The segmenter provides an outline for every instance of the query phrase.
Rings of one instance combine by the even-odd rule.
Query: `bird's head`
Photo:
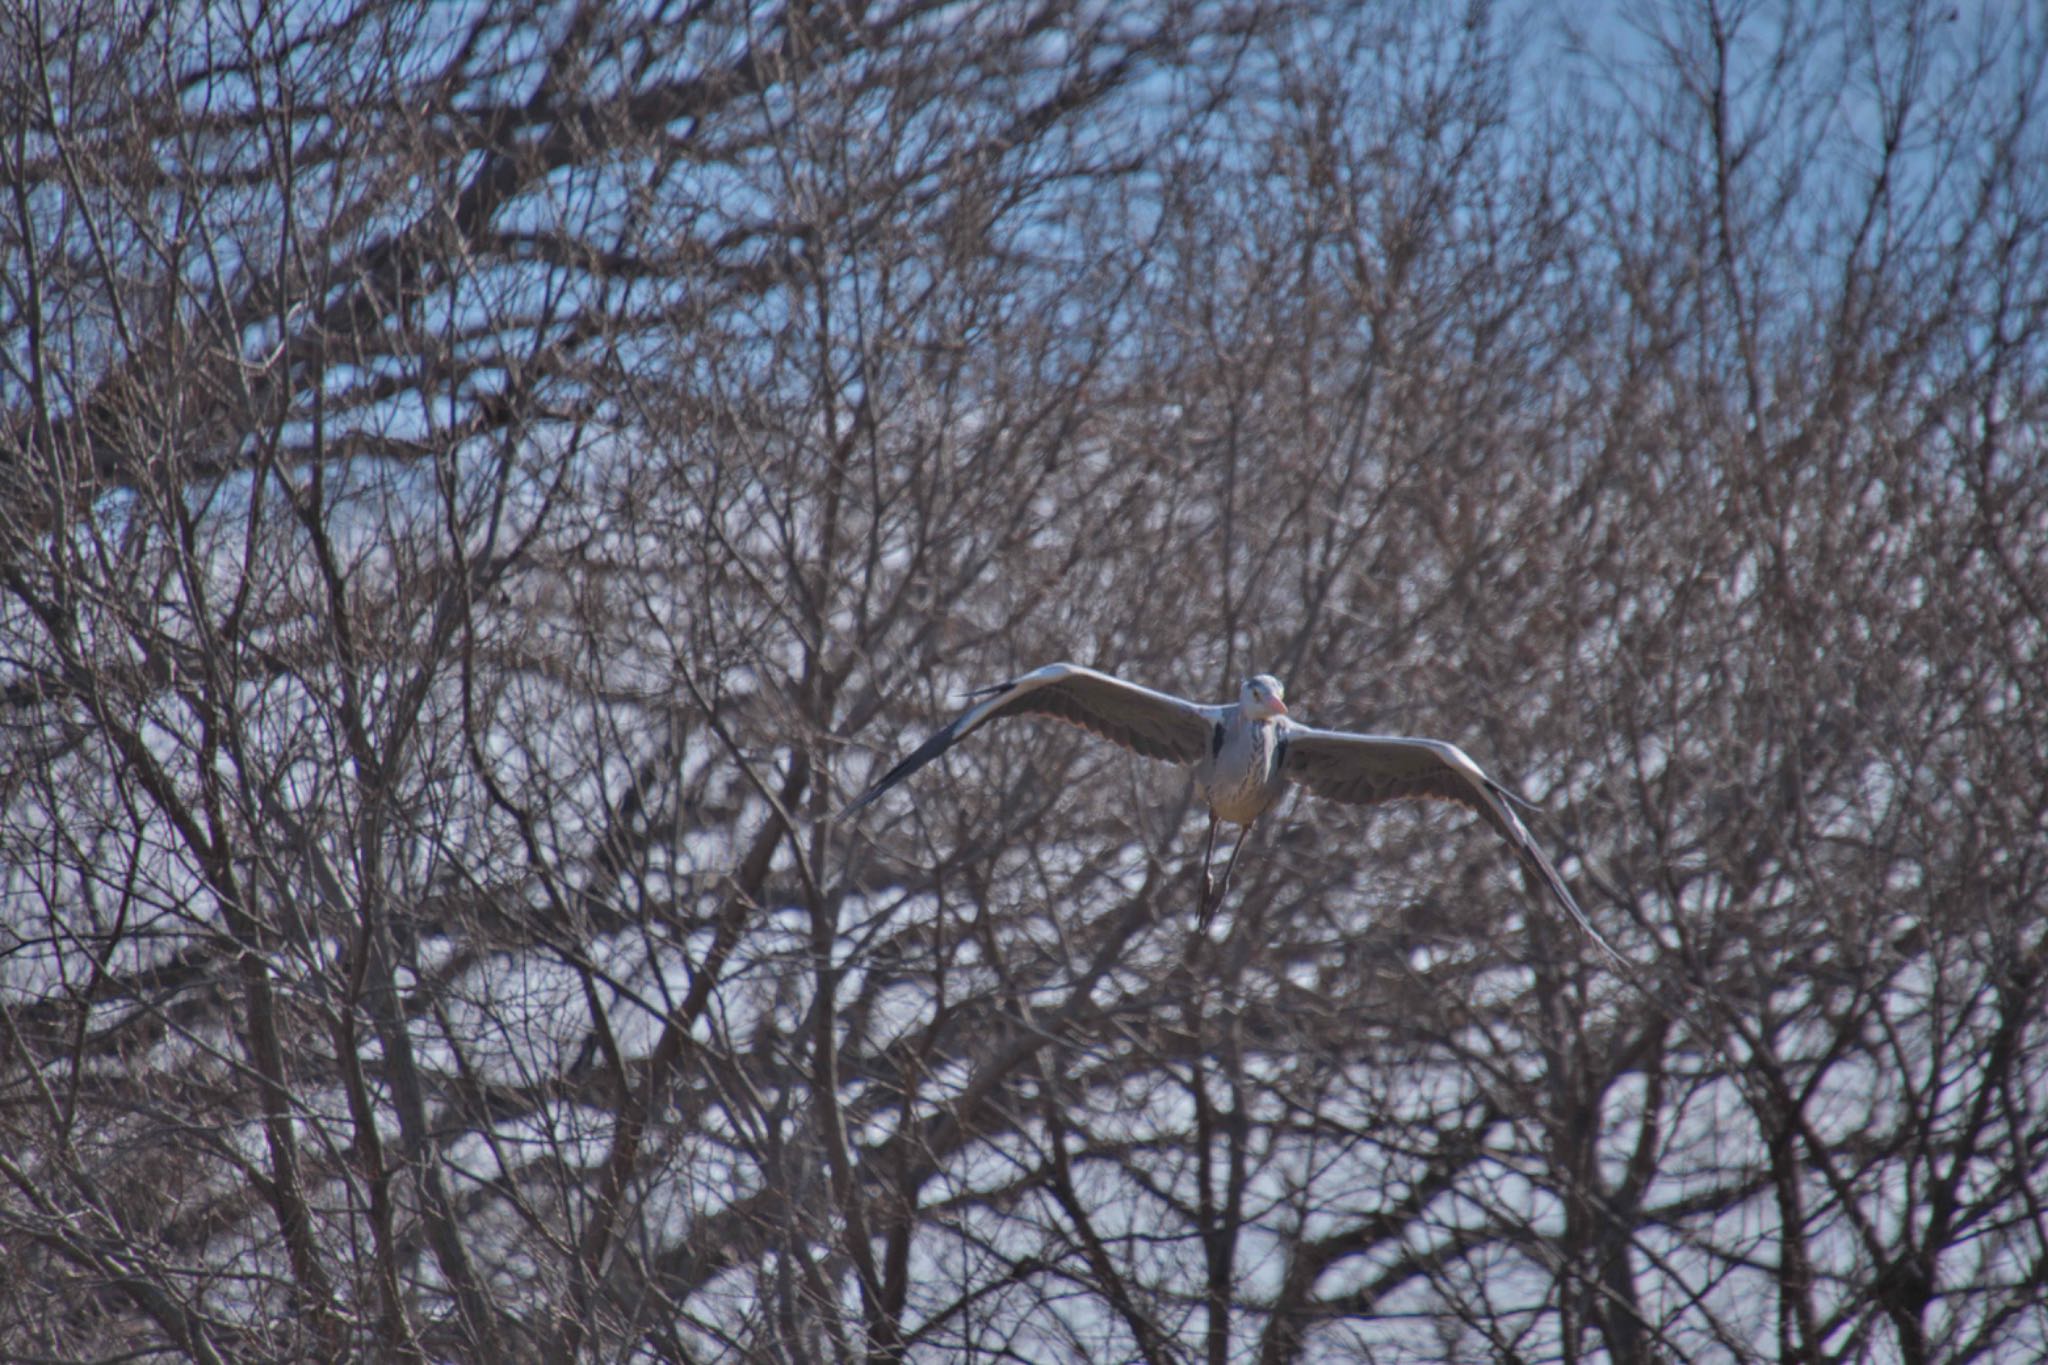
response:
[[[1259,674],[1243,681],[1240,693],[1240,705],[1244,713],[1255,720],[1269,720],[1289,713],[1284,701],[1284,687],[1278,679],[1268,674]]]

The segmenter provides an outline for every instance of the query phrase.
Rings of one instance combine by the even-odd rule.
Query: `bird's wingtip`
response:
[[[1542,810],[1541,806],[1498,781],[1491,781],[1490,785],[1494,791],[1513,806],[1527,812],[1535,813]]]
[[[882,788],[878,786],[868,790],[843,806],[835,813],[828,814],[827,819],[836,822],[843,821],[855,815],[873,803],[882,792]]]
[[[1619,951],[1600,931],[1564,885],[1560,876],[1552,889],[1582,932],[1613,962],[1626,971],[1632,971],[1634,964]]]

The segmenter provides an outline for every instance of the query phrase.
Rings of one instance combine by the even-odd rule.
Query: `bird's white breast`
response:
[[[1236,716],[1224,728],[1223,741],[1197,771],[1197,786],[1212,812],[1224,820],[1241,825],[1251,823],[1274,802],[1281,780],[1273,762],[1280,736],[1279,727],[1271,723],[1253,723]]]

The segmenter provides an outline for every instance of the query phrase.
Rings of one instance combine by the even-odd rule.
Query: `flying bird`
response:
[[[1279,799],[1289,781],[1328,799],[1361,806],[1417,797],[1453,801],[1477,811],[1509,844],[1584,932],[1617,962],[1626,962],[1598,932],[1512,808],[1516,798],[1455,745],[1431,739],[1351,733],[1313,728],[1292,721],[1280,680],[1265,673],[1244,680],[1236,704],[1203,705],[1074,664],[1056,663],[968,695],[975,704],[909,754],[841,813],[858,812],[989,721],[1019,715],[1047,715],[1075,724],[1147,757],[1193,767],[1196,788],[1211,812],[1202,860],[1204,883],[1198,921],[1204,926],[1223,896],[1251,825]],[[1218,826],[1223,821],[1242,827],[1218,884],[1210,875]]]

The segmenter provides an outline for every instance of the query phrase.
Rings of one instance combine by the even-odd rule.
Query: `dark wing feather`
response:
[[[842,812],[842,816],[857,812],[987,722],[1001,717],[1030,714],[1047,715],[1076,724],[1142,755],[1185,764],[1195,762],[1207,751],[1213,727],[1225,708],[1197,704],[1073,664],[1054,664],[972,694],[979,701],[913,751]]]
[[[1604,939],[1575,900],[1556,867],[1535,842],[1510,803],[1510,795],[1458,747],[1440,741],[1403,737],[1352,734],[1289,726],[1282,766],[1287,777],[1320,796],[1354,805],[1369,805],[1404,799],[1437,799],[1454,801],[1478,812],[1510,845],[1578,925],[1609,956],[1625,964],[1626,960]]]

